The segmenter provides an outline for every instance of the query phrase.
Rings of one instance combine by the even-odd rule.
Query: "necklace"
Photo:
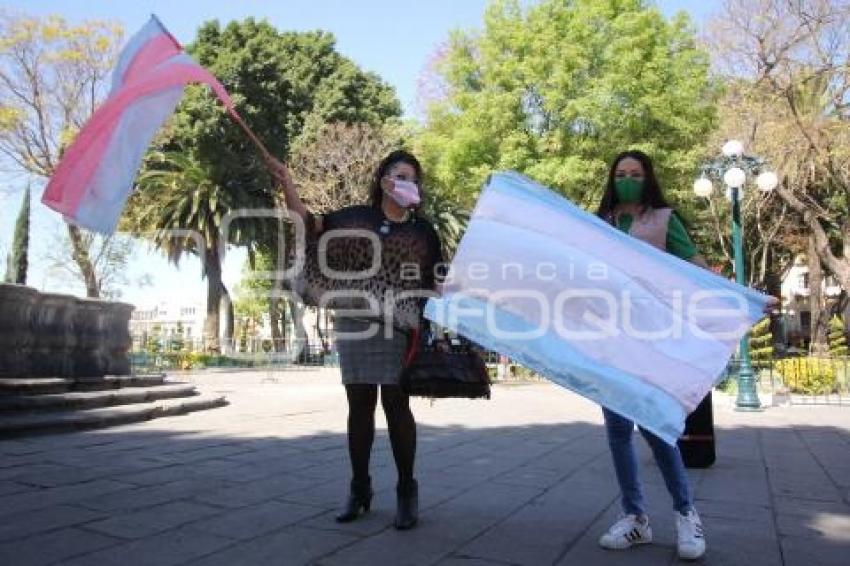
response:
[[[379,232],[384,235],[390,234],[391,226],[394,224],[402,224],[407,222],[411,218],[411,214],[409,210],[406,210],[403,218],[397,221],[393,221],[389,219],[385,216],[379,228]]]

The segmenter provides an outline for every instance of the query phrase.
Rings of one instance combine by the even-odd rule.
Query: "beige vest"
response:
[[[661,250],[666,251],[666,244],[669,220],[672,213],[672,208],[660,208],[656,209],[650,208],[644,212],[634,217],[629,232],[630,235],[646,242]]]

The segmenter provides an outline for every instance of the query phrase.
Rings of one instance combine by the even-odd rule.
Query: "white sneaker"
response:
[[[679,557],[686,560],[694,560],[702,557],[706,550],[706,544],[703,529],[700,518],[695,510],[691,510],[686,516],[676,511],[677,548]]]
[[[635,514],[630,514],[624,516],[611,526],[607,532],[600,537],[599,542],[600,546],[607,549],[618,550],[627,549],[634,545],[650,543],[652,540],[652,533],[649,523],[648,517],[644,516],[641,520]]]

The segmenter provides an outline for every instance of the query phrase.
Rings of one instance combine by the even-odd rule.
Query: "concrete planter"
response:
[[[101,377],[105,375],[128,375],[130,370],[127,352],[130,347],[129,320],[133,307],[129,304],[91,299],[82,299],[67,295],[40,292],[24,286],[0,284],[0,377]]]
[[[39,293],[34,289],[24,286],[9,284],[0,286],[0,377],[17,377],[28,375],[31,369],[31,363],[35,342],[35,337],[32,331],[32,320]]]

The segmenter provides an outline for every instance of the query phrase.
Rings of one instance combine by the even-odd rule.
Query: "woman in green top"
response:
[[[706,268],[707,264],[694,245],[681,221],[662,195],[650,158],[643,152],[632,150],[620,154],[615,160],[610,172],[608,184],[597,214],[624,232],[630,233],[635,219],[645,219],[645,215],[661,211],[670,211],[666,225],[665,244],[663,249],[676,256]]]
[[[610,170],[606,190],[598,211],[599,216],[623,231],[680,258],[702,266],[706,266],[682,224],[662,195],[650,158],[640,151],[628,151],[616,156]],[[638,465],[632,440],[634,425],[632,421],[603,407],[607,436],[620,489],[623,515],[599,540],[601,546],[608,549],[624,549],[640,544],[651,542],[652,536],[638,475]],[[705,542],[701,522],[694,508],[691,488],[679,449],[666,443],[641,427],[640,431],[649,444],[669,492],[674,502],[677,532],[677,549],[680,558],[697,559],[705,553]]]

